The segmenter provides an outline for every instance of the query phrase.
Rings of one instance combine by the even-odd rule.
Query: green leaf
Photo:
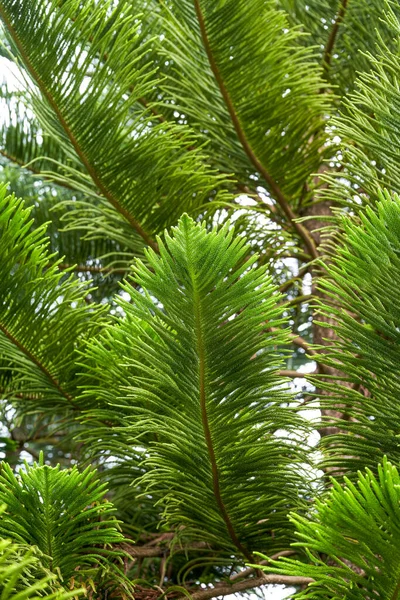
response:
[[[92,341],[85,356],[86,371],[82,377],[84,391],[79,401],[85,409],[85,431],[82,437],[90,449],[92,444],[122,461],[128,456],[132,462],[126,461],[126,473],[132,472],[132,479],[143,473],[135,484],[159,503],[168,526],[178,530],[178,535],[207,541],[231,554],[250,556],[254,549],[280,549],[290,535],[286,515],[290,506],[303,506],[306,501],[307,485],[302,476],[301,462],[306,461],[301,442],[296,446],[292,436],[301,441],[305,431],[305,424],[290,406],[291,394],[277,372],[282,360],[275,349],[287,343],[287,331],[282,328],[282,307],[277,305],[280,298],[263,268],[253,268],[256,256],[247,260],[249,245],[228,226],[210,232],[185,215],[160,244],[160,257],[150,250],[147,254],[148,267],[138,260],[134,267],[133,281],[122,285],[130,300],[118,300],[127,315],[104,334],[99,342]],[[100,425],[108,418],[116,420],[116,427],[112,429]],[[268,333],[270,327],[278,330]]]
[[[38,405],[42,409],[48,406],[53,413],[56,408],[74,410],[78,408],[74,400],[76,393],[76,382],[74,356],[88,337],[98,330],[101,321],[99,308],[84,302],[89,289],[70,274],[59,269],[60,260],[46,251],[48,241],[45,236],[45,224],[31,230],[30,209],[24,208],[22,201],[7,195],[4,185],[0,191],[0,384],[9,397],[20,396],[30,398],[29,410]]]
[[[333,488],[326,499],[316,504],[316,513],[309,519],[293,514],[291,518],[296,527],[299,540],[294,546],[305,551],[306,563],[285,558],[273,562],[272,567],[260,567],[265,571],[313,578],[316,582],[310,584],[305,591],[296,594],[294,598],[316,600],[337,600],[342,597],[351,600],[379,599],[386,600],[397,600],[400,589],[400,513],[399,509],[400,495],[400,479],[397,469],[385,458],[378,468],[378,478],[368,470],[366,474],[358,473],[358,481],[356,485],[347,480],[344,488],[333,480]],[[328,559],[322,560],[320,555],[326,555]]]
[[[32,466],[25,464],[25,468],[16,475],[6,463],[2,463],[0,479],[0,500],[6,504],[7,508],[0,519],[0,534],[20,544],[36,547],[41,551],[40,562],[45,569],[58,574],[59,584],[67,588],[75,581],[86,583],[91,579],[98,585],[111,589],[120,586],[128,593],[133,589],[124,577],[120,562],[123,554],[117,547],[125,540],[118,528],[118,523],[110,517],[114,511],[112,504],[104,499],[106,490],[105,485],[98,482],[95,472],[89,468],[80,473],[76,466],[67,470],[61,470],[59,465],[54,468],[44,465],[42,456],[41,462]]]

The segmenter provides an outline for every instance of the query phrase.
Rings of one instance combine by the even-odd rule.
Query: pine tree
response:
[[[0,86],[0,384],[3,457],[0,476],[0,584],[4,598],[185,598],[201,600],[279,583],[294,587],[303,598],[398,598],[400,591],[400,547],[398,482],[400,392],[397,372],[400,343],[400,163],[399,158],[400,10],[396,3],[373,0],[0,0],[1,40],[0,63],[9,74]],[[10,556],[16,555],[15,571],[9,571]]]

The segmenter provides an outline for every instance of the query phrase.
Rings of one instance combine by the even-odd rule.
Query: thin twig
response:
[[[39,177],[45,181],[53,184],[57,186],[62,187],[75,192],[78,191],[73,186],[67,183],[52,176],[45,175],[40,171],[31,166],[31,164],[27,165],[23,161],[12,155],[5,150],[0,147],[0,154],[9,161],[28,171],[33,175]]]
[[[286,550],[277,553],[273,555],[267,559],[259,562],[260,565],[268,565],[271,561],[276,560],[281,557],[293,556],[297,552],[294,550]],[[255,572],[255,570],[253,567],[249,567],[232,576],[229,580],[233,582],[244,577],[247,577]]]
[[[309,295],[301,295],[294,298],[286,303],[285,304],[289,306],[294,306],[301,303],[305,302],[309,302],[315,297],[311,294],[307,294]]]
[[[324,51],[323,60],[322,64],[324,72],[325,78],[331,64],[332,55],[338,32],[340,25],[343,21],[347,8],[348,0],[341,0],[339,9]]]
[[[227,584],[217,585],[214,587],[191,594],[191,600],[208,600],[215,597],[224,596],[244,591],[265,585],[272,584],[295,585],[306,585],[313,582],[314,580],[310,578],[297,576],[289,576],[272,574],[268,574],[261,577],[257,577],[235,583],[236,584]],[[182,596],[179,600],[186,600],[186,598]]]
[[[283,284],[279,287],[279,292],[284,293],[298,281],[302,279],[306,273],[308,273],[311,268],[311,264],[307,264],[301,269],[299,271],[297,276],[289,280]]]
[[[70,270],[76,272],[84,272],[96,274],[96,273],[103,274],[101,273],[108,274],[106,273],[117,274],[126,274],[130,269],[119,268],[103,267],[99,266],[81,265],[72,265],[65,263],[57,265],[60,270]]]
[[[304,373],[294,370],[279,370],[279,375],[283,377],[296,378],[304,378],[310,375],[316,374],[316,372],[308,373]]]

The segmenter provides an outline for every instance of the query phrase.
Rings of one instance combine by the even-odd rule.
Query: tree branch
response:
[[[226,105],[238,138],[241,143],[243,148],[249,159],[268,184],[282,210],[306,245],[308,251],[313,259],[318,258],[318,253],[313,238],[304,226],[296,221],[297,217],[293,211],[287,199],[276,182],[255,154],[245,134],[227,89],[226,88],[217,64],[214,58],[207,32],[206,27],[199,0],[194,0],[194,4],[204,46],[212,70]]]
[[[74,401],[72,396],[64,390],[58,381],[50,372],[45,365],[44,365],[32,354],[30,350],[20,343],[4,325],[0,323],[0,329],[7,338],[34,364],[38,367],[40,371],[44,374],[51,383],[66,400],[73,406],[75,410],[80,410],[78,405]]]
[[[111,274],[126,274],[130,269],[119,268],[113,269],[114,268],[96,266],[84,265],[72,265],[65,263],[57,265],[60,270],[71,270],[75,272],[83,272],[95,274],[99,273],[100,274],[104,273],[106,274],[110,273]]]
[[[281,575],[269,574],[261,577],[257,577],[232,584],[225,584],[217,585],[213,588],[207,589],[191,594],[191,600],[208,600],[215,597],[224,596],[244,591],[265,585],[272,584],[295,585],[306,585],[313,582],[314,580],[310,578],[297,576],[287,576]],[[178,599],[181,600],[186,600],[185,596]]]
[[[149,545],[141,546],[130,546],[125,544],[121,547],[127,552],[134,558],[146,558],[163,556],[163,555],[171,553],[171,549],[168,545],[162,546],[153,546]],[[192,550],[196,551],[197,550],[206,548],[210,548],[209,544],[202,542],[193,543],[188,546],[179,546],[175,545],[173,548],[173,552],[187,552]]]
[[[265,565],[269,564],[273,560],[277,560],[280,556],[285,557],[294,555],[297,552],[294,550],[287,550],[276,553],[267,559],[259,562],[260,565]],[[246,577],[254,573],[256,569],[252,567],[249,567],[232,576],[229,580],[233,582],[244,577]]]
[[[243,545],[238,537],[225,505],[222,495],[220,481],[220,476],[212,436],[207,408],[206,375],[206,358],[202,320],[201,304],[195,278],[196,277],[192,276],[192,282],[194,297],[195,295],[194,310],[195,329],[197,344],[197,349],[199,360],[199,396],[201,419],[209,458],[211,466],[213,491],[216,503],[223,519],[228,533],[234,545],[249,562],[254,562],[252,555]]]
[[[33,175],[37,176],[50,183],[54,183],[56,185],[76,192],[78,190],[68,183],[49,176],[45,175],[30,165],[28,166],[21,160],[14,156],[10,154],[4,149],[0,148],[0,154],[9,161],[28,171]]]
[[[76,153],[82,162],[91,178],[98,189],[102,194],[120,214],[122,214],[132,227],[153,250],[158,253],[158,245],[142,227],[138,221],[122,206],[117,198],[110,192],[95,168],[89,161],[73,133],[53,96],[44,84],[26,52],[24,46],[19,37],[5,11],[0,4],[0,16],[21,56],[25,66],[57,117],[63,129]]]
[[[324,51],[323,60],[322,64],[325,77],[326,77],[331,64],[332,54],[333,50],[336,40],[339,28],[344,18],[347,8],[348,0],[341,0],[339,9]]]
[[[304,373],[294,370],[279,370],[279,375],[283,377],[296,378],[305,378],[306,376],[315,374],[317,372],[308,373]]]
[[[293,285],[298,281],[302,279],[306,273],[310,271],[312,265],[308,264],[301,269],[299,271],[297,276],[287,281],[279,287],[279,291],[282,293],[286,292]]]
[[[288,301],[289,302],[283,303],[287,306],[294,306],[301,303],[305,302],[309,302],[315,297],[311,294],[307,294],[309,295],[302,295],[298,296],[293,299]]]

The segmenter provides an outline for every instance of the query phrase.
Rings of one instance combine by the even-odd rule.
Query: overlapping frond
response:
[[[301,441],[295,445],[292,435],[301,440],[304,423],[289,406],[290,394],[276,371],[282,360],[275,348],[287,343],[287,333],[282,327],[281,308],[277,304],[279,297],[266,274],[265,268],[252,268],[256,257],[246,260],[250,246],[226,226],[208,233],[204,225],[197,225],[186,215],[160,245],[160,258],[151,250],[147,256],[148,268],[139,260],[134,268],[133,281],[124,284],[123,289],[130,299],[119,301],[126,314],[125,318],[105,333],[100,342],[91,342],[85,359],[87,380],[80,403],[86,402],[87,434],[90,446],[96,437],[115,456],[124,456],[128,449],[123,443],[130,435],[132,448],[142,459],[142,475],[137,484],[159,502],[164,511],[163,520],[180,535],[209,542],[230,553],[250,557],[253,550],[281,548],[288,535],[286,516],[288,507],[306,502],[306,485],[302,477],[300,464],[304,459]],[[119,416],[119,425],[114,429],[96,429],[96,420],[103,422],[112,415]]]
[[[378,478],[369,469],[365,474],[358,472],[358,481],[356,485],[347,480],[344,488],[333,480],[333,489],[325,500],[316,502],[316,513],[309,519],[295,515],[291,517],[296,527],[299,540],[293,545],[304,550],[307,562],[296,561],[286,558],[277,561],[268,570],[293,575],[312,577],[315,581],[302,592],[293,596],[297,599],[324,600],[344,598],[348,600],[363,600],[367,599],[394,600],[398,598],[400,587],[400,515],[399,511],[400,493],[400,479],[397,469],[385,459],[378,467]],[[324,555],[328,557],[328,561],[320,558]]]
[[[315,61],[313,51],[304,47],[300,41],[302,35],[298,29],[290,28],[284,12],[277,9],[275,3],[262,0],[251,2],[229,0],[218,2],[203,0],[173,1],[166,3],[164,14],[165,38],[162,42],[166,57],[172,59],[173,67],[167,75],[166,89],[177,104],[177,109],[210,140],[216,157],[220,157],[221,166],[248,180],[250,174],[257,172],[266,181],[273,196],[278,196],[274,183],[288,196],[298,193],[312,171],[318,168],[320,161],[319,151],[323,143],[324,118],[328,110],[327,95],[319,93],[323,87],[320,70]]]
[[[89,468],[80,473],[76,466],[67,470],[61,470],[59,466],[53,468],[43,464],[43,456],[38,464],[27,466],[16,475],[6,463],[2,463],[0,479],[0,499],[7,507],[0,520],[0,534],[16,543],[37,547],[40,551],[40,561],[44,568],[58,575],[59,585],[71,590],[78,581],[77,588],[82,583],[90,586],[91,579],[95,590],[97,586],[110,587],[123,585],[120,598],[128,597],[133,588],[123,576],[122,561],[122,552],[115,547],[125,540],[118,528],[117,522],[111,518],[114,509],[112,504],[104,500],[106,489],[104,484],[99,483],[94,471]]]
[[[2,393],[9,397],[27,397],[25,408],[29,410],[36,407],[56,409],[76,409],[74,398],[76,394],[76,367],[74,359],[79,348],[84,342],[99,326],[99,309],[85,301],[88,290],[87,286],[59,268],[61,260],[48,253],[46,248],[45,225],[31,230],[30,210],[24,207],[22,202],[7,194],[4,185],[0,192],[0,348]]]
[[[321,309],[324,314],[334,319],[334,328],[338,337],[319,360],[343,373],[343,386],[338,380],[338,376],[324,384],[330,393],[324,398],[323,405],[328,408],[340,407],[346,418],[336,424],[343,433],[325,437],[323,441],[328,450],[328,463],[348,469],[354,473],[361,464],[372,468],[385,453],[394,463],[400,460],[398,441],[400,429],[399,409],[400,391],[398,372],[398,361],[400,346],[400,307],[398,291],[400,284],[400,198],[396,195],[392,196],[387,192],[380,192],[376,210],[368,208],[360,216],[360,223],[355,222],[349,217],[342,219],[343,231],[327,269],[327,275],[320,284],[327,299]]]
[[[338,98],[342,100],[353,90],[358,74],[370,70],[369,59],[366,53],[375,51],[376,41],[383,40],[393,51],[397,46],[390,27],[384,17],[387,3],[380,0],[277,0],[277,4],[288,12],[290,24],[299,26],[311,35],[303,37],[303,43],[315,45],[316,55],[320,63],[324,68],[324,75],[331,85],[335,85],[335,92]],[[393,2],[392,6],[397,15],[400,15],[397,3]]]
[[[33,113],[32,98],[28,90],[18,89],[10,89],[6,80],[0,87],[0,104],[1,108],[0,131],[0,154],[11,162],[20,166],[27,166],[27,170],[35,175],[42,175],[44,179],[54,180],[64,184],[64,174],[70,169],[82,171],[82,166],[73,154],[64,152],[63,148],[59,143],[46,133]]]
[[[42,600],[65,600],[80,597],[86,592],[83,588],[73,590],[68,592],[59,588],[57,591],[52,591],[51,587],[56,577],[52,574],[46,575],[42,572],[42,576],[38,578],[36,573],[40,567],[39,561],[33,549],[28,550],[11,543],[10,540],[0,539],[0,590],[3,600],[19,600],[44,598]]]
[[[82,4],[79,0],[71,0],[61,3],[45,0],[35,2],[6,0],[0,4],[0,16],[7,32],[34,86],[34,109],[45,132],[51,135],[65,152],[73,153],[84,167],[85,173],[71,172],[69,178],[88,194],[103,197],[131,225],[131,236],[138,235],[141,241],[154,246],[153,233],[177,219],[183,210],[196,210],[217,193],[223,181],[204,163],[202,150],[192,148],[196,136],[186,127],[175,124],[153,123],[151,113],[143,107],[139,114],[135,108],[142,97],[154,87],[153,67],[139,65],[150,41],[142,43],[140,21],[136,16],[130,2],[121,1],[115,6],[106,0]]]
[[[381,186],[400,193],[400,174],[398,156],[399,151],[400,111],[398,99],[400,72],[400,53],[397,41],[400,31],[400,16],[397,8],[391,8],[387,4],[385,13],[382,10],[381,21],[390,33],[378,37],[376,46],[365,57],[368,63],[356,82],[356,89],[345,102],[345,112],[341,117],[334,120],[335,132],[342,140],[342,153],[343,171],[338,178],[331,178],[332,192],[328,195],[334,202],[340,200],[346,205],[350,204],[355,211],[361,203],[374,203],[377,199],[377,189]]]

